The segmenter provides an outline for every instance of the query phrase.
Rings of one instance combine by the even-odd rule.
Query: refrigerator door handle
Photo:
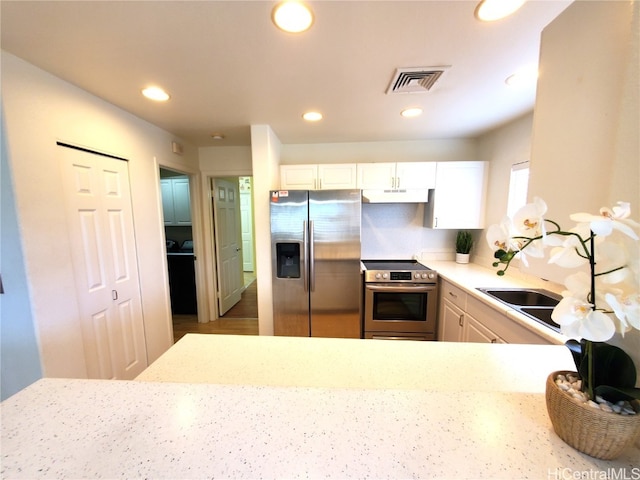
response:
[[[303,275],[304,291],[307,292],[310,290],[308,289],[309,283],[309,260],[308,237],[308,232],[307,223],[306,219],[303,223],[303,253],[302,253],[304,261],[303,262]]]
[[[309,257],[308,261],[309,267],[309,291],[315,291],[315,263],[314,240],[314,223],[311,219],[309,222]]]

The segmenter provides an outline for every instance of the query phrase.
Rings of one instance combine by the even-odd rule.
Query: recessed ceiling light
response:
[[[528,66],[520,69],[505,79],[506,84],[511,87],[522,87],[533,84],[537,81],[538,73],[537,67],[533,66]]]
[[[170,97],[164,90],[158,87],[149,87],[142,90],[142,94],[147,98],[156,101],[167,101]]]
[[[321,120],[323,116],[320,112],[311,111],[303,114],[303,118],[307,121],[314,122]]]
[[[476,8],[475,13],[476,18],[482,21],[493,21],[501,19],[510,15],[519,9],[524,4],[526,0],[482,0]]]
[[[225,137],[225,135],[221,133],[212,133],[211,136],[212,139],[217,140],[223,140]]]
[[[299,33],[308,30],[314,22],[314,15],[310,8],[302,2],[296,1],[283,1],[274,7],[272,14],[272,20],[277,27],[286,32],[293,33]]]
[[[420,116],[423,112],[422,108],[416,107],[412,107],[406,109],[401,112],[401,115],[406,118],[411,118],[415,117]]]

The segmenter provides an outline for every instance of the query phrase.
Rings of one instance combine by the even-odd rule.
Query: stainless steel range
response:
[[[407,340],[436,340],[437,320],[437,272],[413,260],[363,260],[364,270],[364,338]]]

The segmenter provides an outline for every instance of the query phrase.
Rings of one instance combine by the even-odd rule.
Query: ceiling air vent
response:
[[[390,83],[386,92],[387,94],[398,93],[423,93],[429,91],[435,83],[442,75],[448,67],[418,67],[416,68],[401,68],[397,69],[393,78]]]

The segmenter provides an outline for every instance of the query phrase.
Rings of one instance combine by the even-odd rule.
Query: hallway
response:
[[[198,323],[197,319],[197,315],[173,315],[173,323],[174,343],[188,333],[219,334],[246,335],[258,335],[257,289],[257,281],[252,273],[245,273],[245,289],[242,294],[241,300],[223,316],[214,321],[206,323]]]

